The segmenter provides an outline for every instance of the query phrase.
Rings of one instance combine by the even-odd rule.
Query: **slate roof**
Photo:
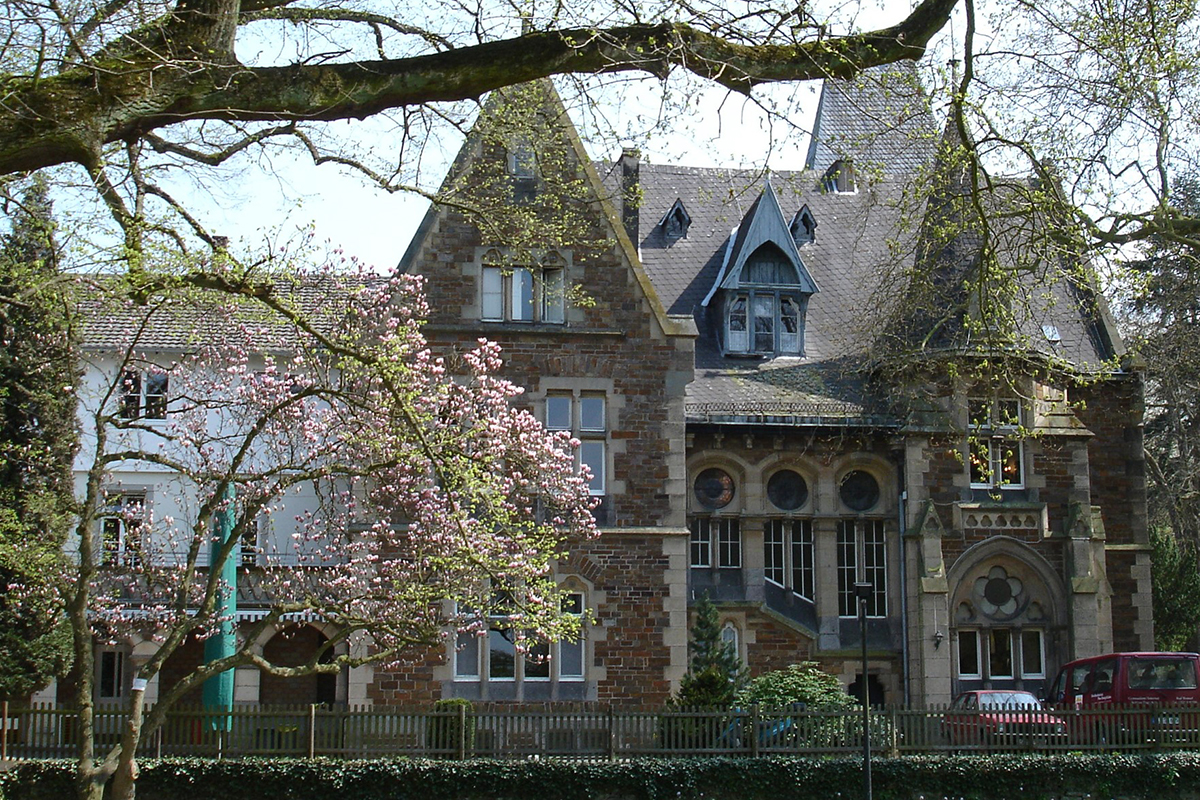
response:
[[[820,189],[820,176],[812,172],[776,172],[769,176],[787,220],[807,203],[817,223],[815,241],[799,248],[800,256],[820,291],[811,296],[807,308],[804,357],[758,361],[722,356],[716,337],[716,323],[701,305],[718,278],[731,233],[761,193],[764,175],[755,171],[692,168],[643,164],[640,169],[642,199],[638,244],[645,269],[670,314],[692,314],[701,333],[696,349],[696,374],[686,396],[690,418],[720,415],[750,418],[791,417],[809,421],[877,418],[881,411],[869,403],[855,369],[875,332],[879,316],[871,312],[881,280],[895,262],[893,251],[900,223],[922,211],[908,206],[901,184],[881,182],[855,195],[826,193]],[[678,196],[693,220],[684,238],[669,238],[656,223]]]
[[[928,101],[913,65],[902,63],[885,69],[867,70],[852,80],[829,80],[824,83],[805,166],[821,175],[838,159],[850,159],[861,173],[880,170],[890,174],[916,172],[927,166],[937,140],[938,132],[929,112]]]
[[[114,296],[103,276],[80,279],[95,292],[81,302],[79,308],[82,321],[82,345],[89,350],[122,350],[132,344],[141,352],[190,352],[205,343],[220,342],[229,339],[232,326],[246,326],[253,331],[256,343],[264,351],[286,352],[293,349],[300,338],[295,327],[251,302],[238,303],[232,299],[210,293],[175,293],[166,300],[158,298],[142,304]],[[275,281],[274,290],[285,301],[294,304],[318,329],[331,330],[343,317],[349,292],[363,283],[360,279],[310,275]]]
[[[912,103],[925,100],[897,92],[887,80],[871,74],[865,84],[826,83],[811,161],[815,168],[797,172],[772,172],[768,177],[788,221],[806,204],[816,221],[815,241],[799,246],[799,254],[819,289],[808,301],[803,356],[759,360],[722,355],[716,335],[719,311],[703,306],[729,250],[730,235],[757,203],[767,179],[761,171],[640,164],[639,228],[634,239],[646,272],[670,315],[694,315],[699,332],[694,379],[687,389],[688,421],[747,422],[761,424],[892,424],[883,398],[873,398],[864,386],[863,367],[895,301],[903,296],[918,249],[927,200],[925,192],[936,142],[929,114],[913,116]],[[1029,345],[1074,364],[1095,364],[1113,355],[1112,329],[1091,290],[1059,280],[1047,286],[1030,278],[1018,327]],[[824,173],[831,161],[837,126],[863,145],[858,152],[876,160],[877,168],[860,172],[855,193],[824,192]],[[670,237],[658,223],[678,199],[692,220],[684,237]],[[621,197],[616,185],[620,169],[599,165],[613,197]],[[972,269],[976,252],[963,248],[964,270]],[[862,138],[863,131],[882,124],[883,135]],[[1049,341],[1042,326],[1057,333],[1058,342]],[[1019,235],[1009,245],[1020,248]]]

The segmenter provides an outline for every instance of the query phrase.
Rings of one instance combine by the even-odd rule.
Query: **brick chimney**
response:
[[[636,148],[624,148],[619,162],[621,170],[621,220],[627,234],[635,247],[639,247],[639,211],[642,200],[639,177],[640,167],[640,150]]]

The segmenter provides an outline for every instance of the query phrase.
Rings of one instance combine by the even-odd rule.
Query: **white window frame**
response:
[[[884,520],[868,518],[846,518],[838,521],[837,542],[837,561],[839,616],[843,618],[858,618],[858,602],[854,586],[855,582],[864,581],[872,584],[872,596],[868,602],[867,619],[880,619],[888,617],[888,573],[887,532]]]
[[[545,266],[513,265],[509,266],[485,264],[480,268],[480,321],[525,324],[563,325],[565,320],[566,270],[564,265]]]
[[[805,302],[797,292],[777,289],[743,289],[736,292],[726,307],[725,331],[726,352],[743,354],[780,355],[798,356],[803,354],[805,322]],[[760,303],[770,303],[772,347],[768,348],[759,348],[755,329],[756,310]],[[783,304],[785,299],[793,303],[796,311],[795,323],[796,331],[788,333],[784,332]],[[745,331],[735,331],[732,325],[735,315],[734,311],[740,301],[744,304],[744,316]],[[794,346],[784,347],[785,338],[793,340]]]
[[[689,544],[689,558],[690,566],[694,568],[710,568],[712,564],[712,530],[707,517],[694,517],[689,524],[690,533]]]
[[[581,443],[575,453],[575,461],[577,470],[586,463],[590,470],[589,495],[603,498],[608,492],[608,460],[609,454],[608,437],[610,425],[608,421],[609,405],[606,393],[586,391],[566,392],[555,391],[547,394],[544,403],[544,423],[547,430],[568,432]]]
[[[1019,671],[1022,679],[1043,679],[1047,678],[1045,651],[1045,634],[1041,628],[1022,628],[1015,631],[1015,637],[1019,643]],[[1025,638],[1031,634],[1036,636],[1037,640],[1036,645],[1040,670],[1036,671],[1026,671],[1026,663],[1025,659],[1028,643]]]
[[[1047,677],[1045,650],[1045,629],[1038,627],[997,627],[963,627],[957,630],[956,673],[959,680],[1043,680]],[[1011,674],[997,674],[993,672],[991,642],[996,635],[1008,636],[1012,666]],[[961,653],[966,638],[974,640],[977,672],[963,672]],[[1040,671],[1026,671],[1025,651],[1030,643],[1026,638],[1035,638]]]
[[[105,492],[105,504],[99,515],[98,546],[99,563],[111,566],[136,566],[140,549],[138,539],[145,533],[147,522],[147,496],[145,492],[127,491]]]
[[[980,644],[980,631],[976,629],[960,629],[957,633],[956,654],[958,678],[969,680],[980,680],[983,676],[983,655]],[[975,672],[963,672],[962,651],[968,639],[973,642],[975,669]]]
[[[161,422],[167,420],[170,385],[169,375],[166,371],[155,370],[123,369],[120,381],[118,416],[124,420],[140,420],[150,422]]]
[[[813,521],[809,518],[776,517],[764,520],[764,578],[774,585],[791,590],[796,596],[811,602],[815,601],[815,549],[813,535]]]
[[[102,700],[118,700],[127,696],[131,682],[128,675],[127,654],[124,649],[115,647],[102,647],[96,653],[94,678],[96,697]],[[105,676],[106,672],[111,666],[112,672],[111,676]]]
[[[1015,680],[1019,673],[1017,661],[1018,654],[1014,645],[1012,628],[991,628],[985,629],[988,645],[986,649],[987,665],[987,674],[989,678],[996,680]],[[1007,645],[1009,667],[1008,671],[998,674],[993,669],[993,654],[997,650],[992,646],[998,642]]]
[[[1020,490],[1025,488],[1025,470],[1024,441],[1017,435],[1022,424],[1024,409],[1020,400],[1013,398],[971,396],[968,400],[968,416],[969,436],[967,444],[967,467],[971,488],[994,490]],[[1015,452],[1017,461],[1017,475],[1015,481],[1007,481],[1004,472],[1005,454],[1010,449]],[[986,447],[988,481],[976,480],[976,462],[983,460],[983,447]]]
[[[827,193],[844,194],[857,194],[857,180],[852,160],[846,159],[838,159],[830,167],[825,176],[824,187]]]
[[[563,640],[530,644],[527,638],[526,652],[518,651],[513,638],[513,676],[493,676],[492,671],[492,635],[514,630],[506,616],[489,617],[487,628],[479,631],[462,631],[457,635],[451,660],[454,681],[460,683],[487,683],[502,684],[525,683],[577,683],[587,680],[587,634],[581,624],[579,641],[571,642]],[[546,675],[530,675],[527,666],[531,649],[544,646],[549,668]],[[586,599],[583,592],[571,591],[564,594],[564,609],[571,605],[579,611],[564,611],[582,617]],[[577,655],[579,671],[563,672],[566,648],[571,648]]]
[[[689,542],[690,566],[698,568],[741,569],[743,561],[743,537],[741,531],[740,518],[721,515],[696,515],[689,520],[690,537]],[[707,563],[702,563],[697,559],[703,557],[706,552],[708,559]]]

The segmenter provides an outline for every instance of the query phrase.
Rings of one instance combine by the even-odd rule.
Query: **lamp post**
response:
[[[870,719],[868,676],[867,624],[867,603],[872,595],[873,585],[867,582],[855,582],[854,589],[858,604],[858,618],[860,630],[862,667],[861,677],[862,707],[862,730],[864,773],[864,796],[866,800],[873,800],[871,765],[871,753],[869,723]]]

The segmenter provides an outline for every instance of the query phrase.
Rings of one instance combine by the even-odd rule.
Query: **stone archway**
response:
[[[332,704],[337,701],[337,675],[325,674],[286,678],[263,673],[260,681],[259,702],[265,705]],[[312,625],[291,625],[276,632],[262,647],[263,657],[271,663],[283,666],[296,666],[306,663],[317,649],[327,641],[327,637]],[[333,656],[331,651],[324,660],[331,660]]]
[[[1025,544],[1006,537],[994,537],[966,552],[950,573],[950,628],[955,692],[978,688],[1018,688],[1040,693],[1053,666],[1060,661],[1058,634],[1063,628],[1066,604],[1062,584],[1046,560]]]

